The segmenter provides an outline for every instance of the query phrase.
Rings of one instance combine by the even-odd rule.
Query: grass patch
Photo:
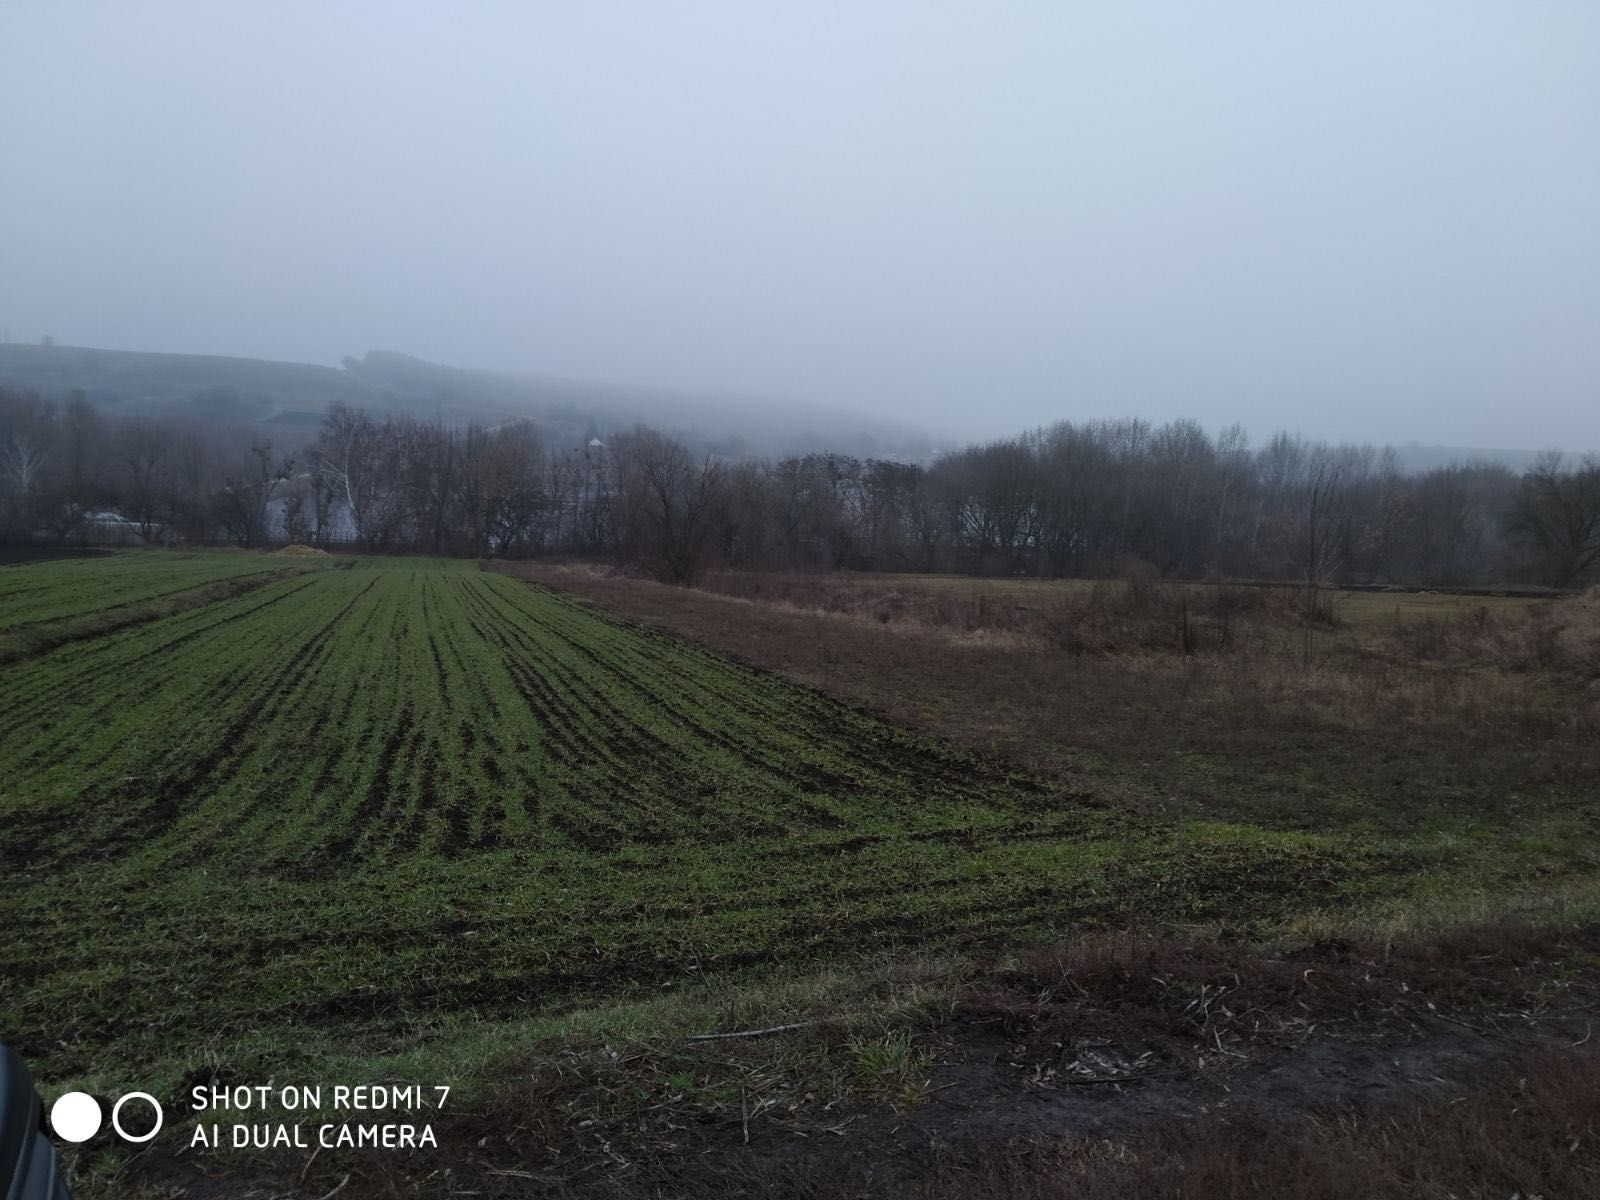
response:
[[[855,1110],[923,1111],[960,1016],[1004,1026],[1042,1086],[1063,1087],[1059,1043],[1098,1021],[1138,1013],[1164,1063],[1187,1070],[1198,1038],[1246,1053],[1245,1012],[1288,1038],[1307,1025],[1303,962],[1263,956],[1262,946],[1292,936],[1379,969],[1330,993],[1322,1020],[1423,1019],[1391,970],[1438,971],[1391,948],[1519,899],[1577,931],[1590,919],[1600,870],[1593,713],[1579,702],[1589,617],[1577,606],[1509,613],[1422,653],[1388,630],[1317,618],[1318,658],[1305,667],[1292,613],[1232,614],[1226,653],[1206,625],[1186,649],[1166,599],[1073,590],[1071,603],[1104,606],[1093,638],[1131,637],[1122,649],[1035,641],[1031,628],[884,632],[885,622],[600,579],[594,594],[707,641],[708,650],[505,576],[442,561],[362,559],[342,570],[305,570],[0,665],[0,980],[0,1024],[52,1090],[124,1091],[132,1082],[175,1104],[194,1083],[374,1077],[448,1083],[471,1108],[457,1133],[491,1138],[485,1115],[526,1114],[496,1161],[504,1170],[557,1170],[555,1155],[622,1153],[624,1126],[690,1145],[671,1125],[700,1120],[755,1143],[773,1129],[825,1137]],[[118,590],[115,557],[35,568],[79,571],[98,607],[50,619],[85,622],[167,599]],[[1091,953],[1093,930],[1143,930],[1124,962],[1114,939]],[[1563,978],[1553,950],[1538,962],[1543,981]]]
[[[1600,947],[1593,928],[1502,924],[1457,925],[1418,939],[1309,941],[1287,932],[1263,943],[1126,930],[1086,934],[998,958],[901,958],[851,970],[835,966],[706,977],[657,995],[494,1024],[445,1019],[410,1049],[332,1055],[321,1065],[350,1080],[460,1077],[467,1081],[447,1112],[433,1114],[458,1188],[492,1190],[511,1178],[556,1192],[599,1174],[618,1195],[766,1193],[827,1196],[859,1193],[863,1161],[875,1195],[969,1186],[1000,1165],[1073,1163],[1074,1179],[1089,1167],[1161,1161],[1172,1171],[1201,1148],[1140,1115],[1177,1109],[1227,1143],[1235,1129],[1293,1139],[1342,1130],[1353,1140],[1390,1137],[1328,1087],[1325,1064],[1348,1057],[1342,1078],[1361,1096],[1365,1072],[1403,1057],[1427,1080],[1492,1035],[1552,1048],[1576,1039],[1600,986]],[[417,1183],[391,1155],[307,1165],[303,1154],[258,1154],[227,1160],[263,1184],[296,1180],[315,1197],[354,1173],[351,1196],[386,1195]],[[1107,1141],[1062,1139],[1040,1097],[1094,1097]],[[134,1158],[85,1154],[77,1163],[89,1195]],[[926,1156],[894,1148],[891,1132],[908,1121],[914,1147],[933,1139],[953,1150],[929,1170]],[[1240,1080],[1266,1070],[1285,1072],[1263,1108]],[[1021,1171],[1005,1187],[1047,1186],[1048,1172]],[[1231,1143],[1249,1170],[1269,1170],[1239,1141]],[[1436,1050],[1417,1049],[1418,1032],[1446,1042]],[[822,1159],[791,1157],[820,1139]],[[1092,1157],[1094,1147],[1121,1146],[1110,1161]],[[1549,1059],[1558,1077],[1572,1075],[1568,1060]],[[817,1191],[783,1192],[798,1177]],[[1309,1050],[1322,1067],[1293,1066]]]

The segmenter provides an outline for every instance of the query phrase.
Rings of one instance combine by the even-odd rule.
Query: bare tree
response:
[[[1590,580],[1600,563],[1600,457],[1589,456],[1573,471],[1564,471],[1562,455],[1554,452],[1542,456],[1534,468],[1524,475],[1509,518],[1509,529],[1531,558],[1533,569],[1542,580],[1556,587],[1573,587]]]
[[[216,499],[219,520],[228,537],[241,547],[261,545],[270,539],[270,505],[279,488],[293,475],[293,460],[274,458],[270,442],[261,441],[253,443],[225,479]]]
[[[0,513],[4,531],[13,537],[28,538],[40,519],[46,470],[55,437],[55,413],[53,405],[34,394],[0,391]]]
[[[172,443],[170,432],[145,419],[135,419],[123,423],[113,436],[122,475],[122,515],[133,522],[142,540],[148,543],[155,540],[171,517],[171,488],[168,467]]]
[[[643,426],[611,440],[617,481],[616,496],[618,530],[623,554],[651,571],[663,581],[681,585],[690,583],[704,567],[724,498],[725,471],[720,464],[709,458],[698,461],[679,443]]]

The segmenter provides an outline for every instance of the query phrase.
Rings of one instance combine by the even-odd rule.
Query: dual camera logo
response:
[[[120,1097],[112,1107],[111,1124],[116,1133],[128,1142],[141,1143],[151,1141],[162,1128],[164,1112],[160,1103],[147,1092],[131,1092]],[[103,1115],[99,1101],[87,1093],[74,1091],[63,1094],[52,1106],[50,1115],[51,1125],[58,1136],[67,1142],[82,1143],[93,1137],[101,1127]],[[155,1116],[154,1126],[142,1133],[129,1133],[120,1122],[124,1106],[130,1101],[141,1101],[150,1106]]]

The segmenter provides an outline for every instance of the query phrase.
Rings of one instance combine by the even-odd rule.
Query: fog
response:
[[[379,346],[447,363],[834,404],[968,438],[997,435],[1055,419],[1139,414],[1343,439],[1524,448],[1600,448],[1600,7],[1589,3],[1188,4],[175,4],[0,2],[0,323],[12,339],[332,362]]]

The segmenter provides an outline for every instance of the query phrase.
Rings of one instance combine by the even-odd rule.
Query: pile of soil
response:
[[[297,543],[286,546],[277,552],[277,555],[307,558],[325,558],[330,556],[325,550]]]

